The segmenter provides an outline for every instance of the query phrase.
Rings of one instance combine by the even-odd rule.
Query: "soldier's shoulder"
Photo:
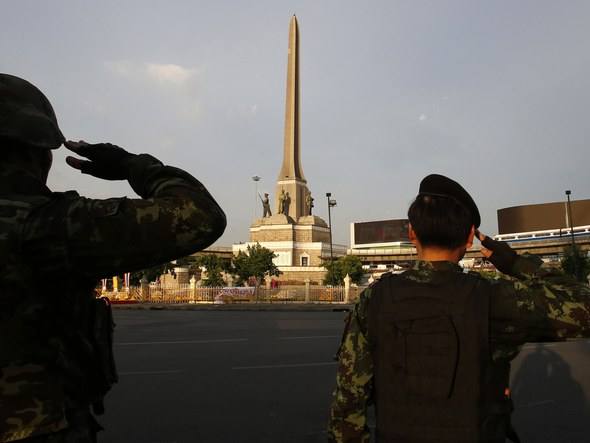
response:
[[[10,224],[11,220],[20,223],[24,221],[35,209],[43,206],[52,200],[49,195],[35,194],[31,195],[11,194],[6,194],[4,195],[0,195],[0,215],[3,225]]]
[[[368,294],[368,295],[376,289],[384,285],[388,285],[403,277],[402,276],[403,273],[389,271],[382,274],[372,282],[366,287],[364,292]]]
[[[52,192],[51,194],[53,198],[58,199],[65,199],[82,198],[78,192],[74,190],[67,190],[69,191],[57,192]]]
[[[494,274],[486,274],[479,272],[465,269],[463,272],[463,275],[471,279],[476,281],[481,284],[491,286],[493,287],[504,284],[510,284],[508,280],[500,278]]]
[[[58,211],[57,207],[64,207],[81,198],[76,191],[66,191],[64,192],[53,192],[46,194],[35,195],[27,196],[23,198],[31,207],[33,216],[38,214],[44,217],[49,213],[53,213]],[[64,212],[62,209],[58,212]]]
[[[411,281],[421,283],[431,281],[434,276],[439,272],[431,266],[426,263],[420,263],[415,266],[401,273],[392,275],[392,278],[397,278],[401,280],[407,281]]]
[[[393,277],[395,275],[390,271],[389,271],[382,274],[376,279],[371,283],[370,283],[368,287],[372,287],[381,283]]]

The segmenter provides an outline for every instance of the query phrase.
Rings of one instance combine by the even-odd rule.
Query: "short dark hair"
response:
[[[434,246],[446,249],[455,249],[465,244],[469,235],[470,230],[473,224],[472,215],[466,207],[453,198],[449,197],[426,195],[419,195],[411,205],[408,211],[408,218],[418,239],[423,246]]]

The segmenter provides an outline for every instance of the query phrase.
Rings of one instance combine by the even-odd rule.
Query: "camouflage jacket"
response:
[[[0,442],[14,441],[63,429],[67,426],[66,408],[88,405],[93,399],[94,391],[89,373],[96,367],[96,357],[89,342],[91,310],[94,305],[94,289],[98,279],[159,264],[206,247],[222,235],[226,222],[223,211],[199,181],[180,169],[163,165],[153,157],[143,154],[133,160],[129,182],[142,199],[119,198],[99,200],[80,197],[76,192],[54,193],[27,172],[0,170]]]
[[[515,266],[520,279],[489,280],[489,284],[494,285],[495,290],[490,300],[490,347],[493,361],[512,360],[525,342],[552,341],[574,337],[590,337],[590,287],[580,284],[557,272],[546,271],[539,268],[540,260],[534,256],[520,256]],[[370,442],[370,436],[365,413],[373,395],[373,364],[367,333],[367,313],[371,298],[372,285],[364,290],[349,317],[339,352],[336,388],[333,395],[328,432],[330,442]],[[450,262],[417,262],[414,268],[402,274],[406,278],[427,284],[438,272],[463,272],[459,266]]]

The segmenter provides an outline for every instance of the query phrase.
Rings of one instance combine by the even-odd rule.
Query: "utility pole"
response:
[[[256,207],[258,204],[258,183],[261,179],[261,177],[257,175],[253,175],[252,179],[255,183],[255,198],[254,215],[254,219],[256,219]]]
[[[571,190],[566,190],[565,192],[567,199],[567,204],[568,222],[570,231],[571,239],[572,257],[574,268],[574,272],[575,278],[579,281],[581,281],[580,271],[580,267],[578,261],[578,254],[576,248],[574,233],[574,226],[572,214],[571,203],[570,198]]]
[[[333,245],[332,236],[331,215],[331,208],[336,206],[337,204],[336,200],[335,199],[331,199],[331,194],[332,193],[328,192],[326,194],[328,205],[329,230],[330,242],[330,259],[331,265],[333,262]]]

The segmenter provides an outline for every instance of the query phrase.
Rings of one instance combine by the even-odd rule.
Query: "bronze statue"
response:
[[[289,214],[289,208],[291,200],[290,196],[288,192],[286,192],[285,195],[285,197],[283,201],[283,214],[288,216]]]
[[[314,198],[312,197],[311,192],[308,191],[306,195],[306,201],[305,199],[306,207],[306,214],[307,216],[311,216],[312,214],[312,209],[314,206],[313,201],[314,203]]]
[[[285,203],[287,196],[284,189],[282,189],[280,194],[279,197],[278,208],[277,213],[280,214],[286,214],[285,209]]]
[[[264,198],[259,194],[258,194],[261,200],[263,208],[263,218],[269,217],[273,215],[270,208],[269,195],[268,193],[264,193]]]

